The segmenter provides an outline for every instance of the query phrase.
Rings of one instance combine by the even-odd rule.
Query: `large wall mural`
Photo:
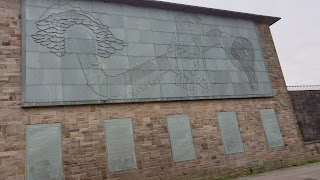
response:
[[[126,5],[107,3],[100,1],[50,1],[40,3],[34,0],[26,0],[25,11],[26,9],[24,30],[25,48],[25,69],[24,100],[27,105],[46,103],[58,104],[120,102],[162,100],[223,98],[272,96],[272,91],[254,26],[251,21],[232,19],[210,16],[147,8],[142,8]]]

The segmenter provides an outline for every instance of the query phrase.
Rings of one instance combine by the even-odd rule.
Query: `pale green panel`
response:
[[[167,125],[170,137],[171,146],[172,154],[174,162],[181,162],[196,159],[195,154],[192,135],[190,125],[189,119],[188,115],[170,115],[172,116],[167,116]]]
[[[132,121],[131,119],[117,119],[113,120],[105,120],[105,135],[107,147],[107,156],[108,166],[109,172],[113,172],[133,169],[137,168],[136,162],[135,149],[133,132]]]
[[[280,147],[284,146],[284,144],[281,133],[278,121],[276,115],[275,110],[273,109],[267,109],[263,110],[260,110],[260,114],[261,120],[262,121],[268,145],[271,148],[276,147]]]
[[[218,115],[219,125],[222,137],[224,148],[226,154],[233,154],[240,153],[244,152],[244,150],[238,125],[236,114],[235,112],[219,112]]]
[[[61,124],[48,124],[46,125],[30,125],[26,126],[26,179],[29,180],[50,179],[61,180],[63,179],[62,156],[61,128]]]
[[[255,28],[255,24],[250,20],[243,20],[235,18],[222,17],[146,7],[142,7],[100,0],[23,0],[23,46],[23,106],[59,105],[116,103],[162,101],[237,98],[272,97],[273,93],[259,40]]]

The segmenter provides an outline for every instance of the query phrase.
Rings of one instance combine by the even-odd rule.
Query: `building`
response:
[[[294,109],[295,113],[301,132],[304,142],[309,143],[315,143],[319,141],[320,139],[320,127],[319,120],[320,122],[319,116],[320,104],[319,106],[320,98],[320,86],[289,86],[288,89]]]
[[[0,179],[185,179],[201,177],[221,177],[298,164],[319,157],[318,143],[304,144],[283,76],[269,27],[280,18],[154,1],[139,1],[117,0],[108,1],[92,0],[73,1],[69,0],[1,0],[0,5],[0,85]]]

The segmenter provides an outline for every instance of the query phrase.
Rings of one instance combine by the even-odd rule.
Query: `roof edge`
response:
[[[320,91],[320,85],[301,85],[299,86],[287,86],[288,91]]]
[[[161,9],[172,10],[188,12],[193,13],[198,13],[210,15],[227,17],[234,18],[238,18],[251,20],[257,23],[259,23],[266,24],[270,26],[272,25],[281,19],[280,17],[267,16],[240,12],[225,10],[197,6],[181,4],[169,2],[160,1],[152,0],[105,0],[105,2],[110,2],[126,4],[135,6],[150,7]]]

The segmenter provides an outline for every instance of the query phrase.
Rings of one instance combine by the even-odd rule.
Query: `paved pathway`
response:
[[[285,169],[276,170],[271,172],[250,176],[244,178],[240,178],[237,180],[320,180],[320,163],[315,163],[317,164],[310,164],[302,166],[289,168]]]

